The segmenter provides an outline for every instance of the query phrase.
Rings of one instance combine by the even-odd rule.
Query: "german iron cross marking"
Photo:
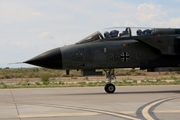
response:
[[[130,57],[129,53],[125,52],[122,52],[121,55],[121,59],[124,63],[125,62],[129,61]]]

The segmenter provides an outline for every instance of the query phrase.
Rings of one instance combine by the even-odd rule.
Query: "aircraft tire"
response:
[[[110,84],[106,84],[104,88],[107,93],[115,93],[113,92],[117,89],[116,88],[113,84],[109,83]]]

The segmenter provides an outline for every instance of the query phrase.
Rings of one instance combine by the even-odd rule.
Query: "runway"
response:
[[[39,88],[17,89],[0,89],[0,120],[60,120],[58,119],[67,120],[72,120],[76,119],[81,120],[90,120],[94,119],[101,120],[107,120],[111,119],[116,120],[142,120],[146,119],[151,120],[155,119],[166,120],[180,120],[180,85],[170,85],[168,86],[126,86],[116,87],[116,92],[113,94],[109,94],[105,93],[103,87],[90,87],[68,88]]]

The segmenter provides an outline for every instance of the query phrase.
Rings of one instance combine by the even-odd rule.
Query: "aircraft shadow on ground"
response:
[[[132,91],[124,92],[116,92],[112,94],[106,93],[107,92],[99,93],[79,93],[65,94],[60,94],[63,95],[102,95],[107,94],[111,95],[122,94],[153,94],[168,93],[175,93],[180,94],[180,90],[168,90],[166,91],[136,91],[130,92]]]

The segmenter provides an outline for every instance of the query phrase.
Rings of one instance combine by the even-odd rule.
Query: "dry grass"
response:
[[[103,76],[87,76],[89,77],[85,76],[86,77],[81,76],[81,71],[71,70],[70,75],[66,75],[64,70],[54,70],[42,68],[17,68],[15,69],[0,69],[0,88],[21,88],[25,87],[26,88],[31,87],[29,88],[36,87],[69,87],[73,86],[74,87],[95,86],[104,86],[106,83],[105,73],[103,73]],[[180,72],[161,72],[163,73],[155,72],[148,72],[134,69],[130,70],[124,69],[116,69],[115,72],[116,76],[116,80],[113,81],[115,85],[121,86],[134,85],[155,85],[180,84]]]

